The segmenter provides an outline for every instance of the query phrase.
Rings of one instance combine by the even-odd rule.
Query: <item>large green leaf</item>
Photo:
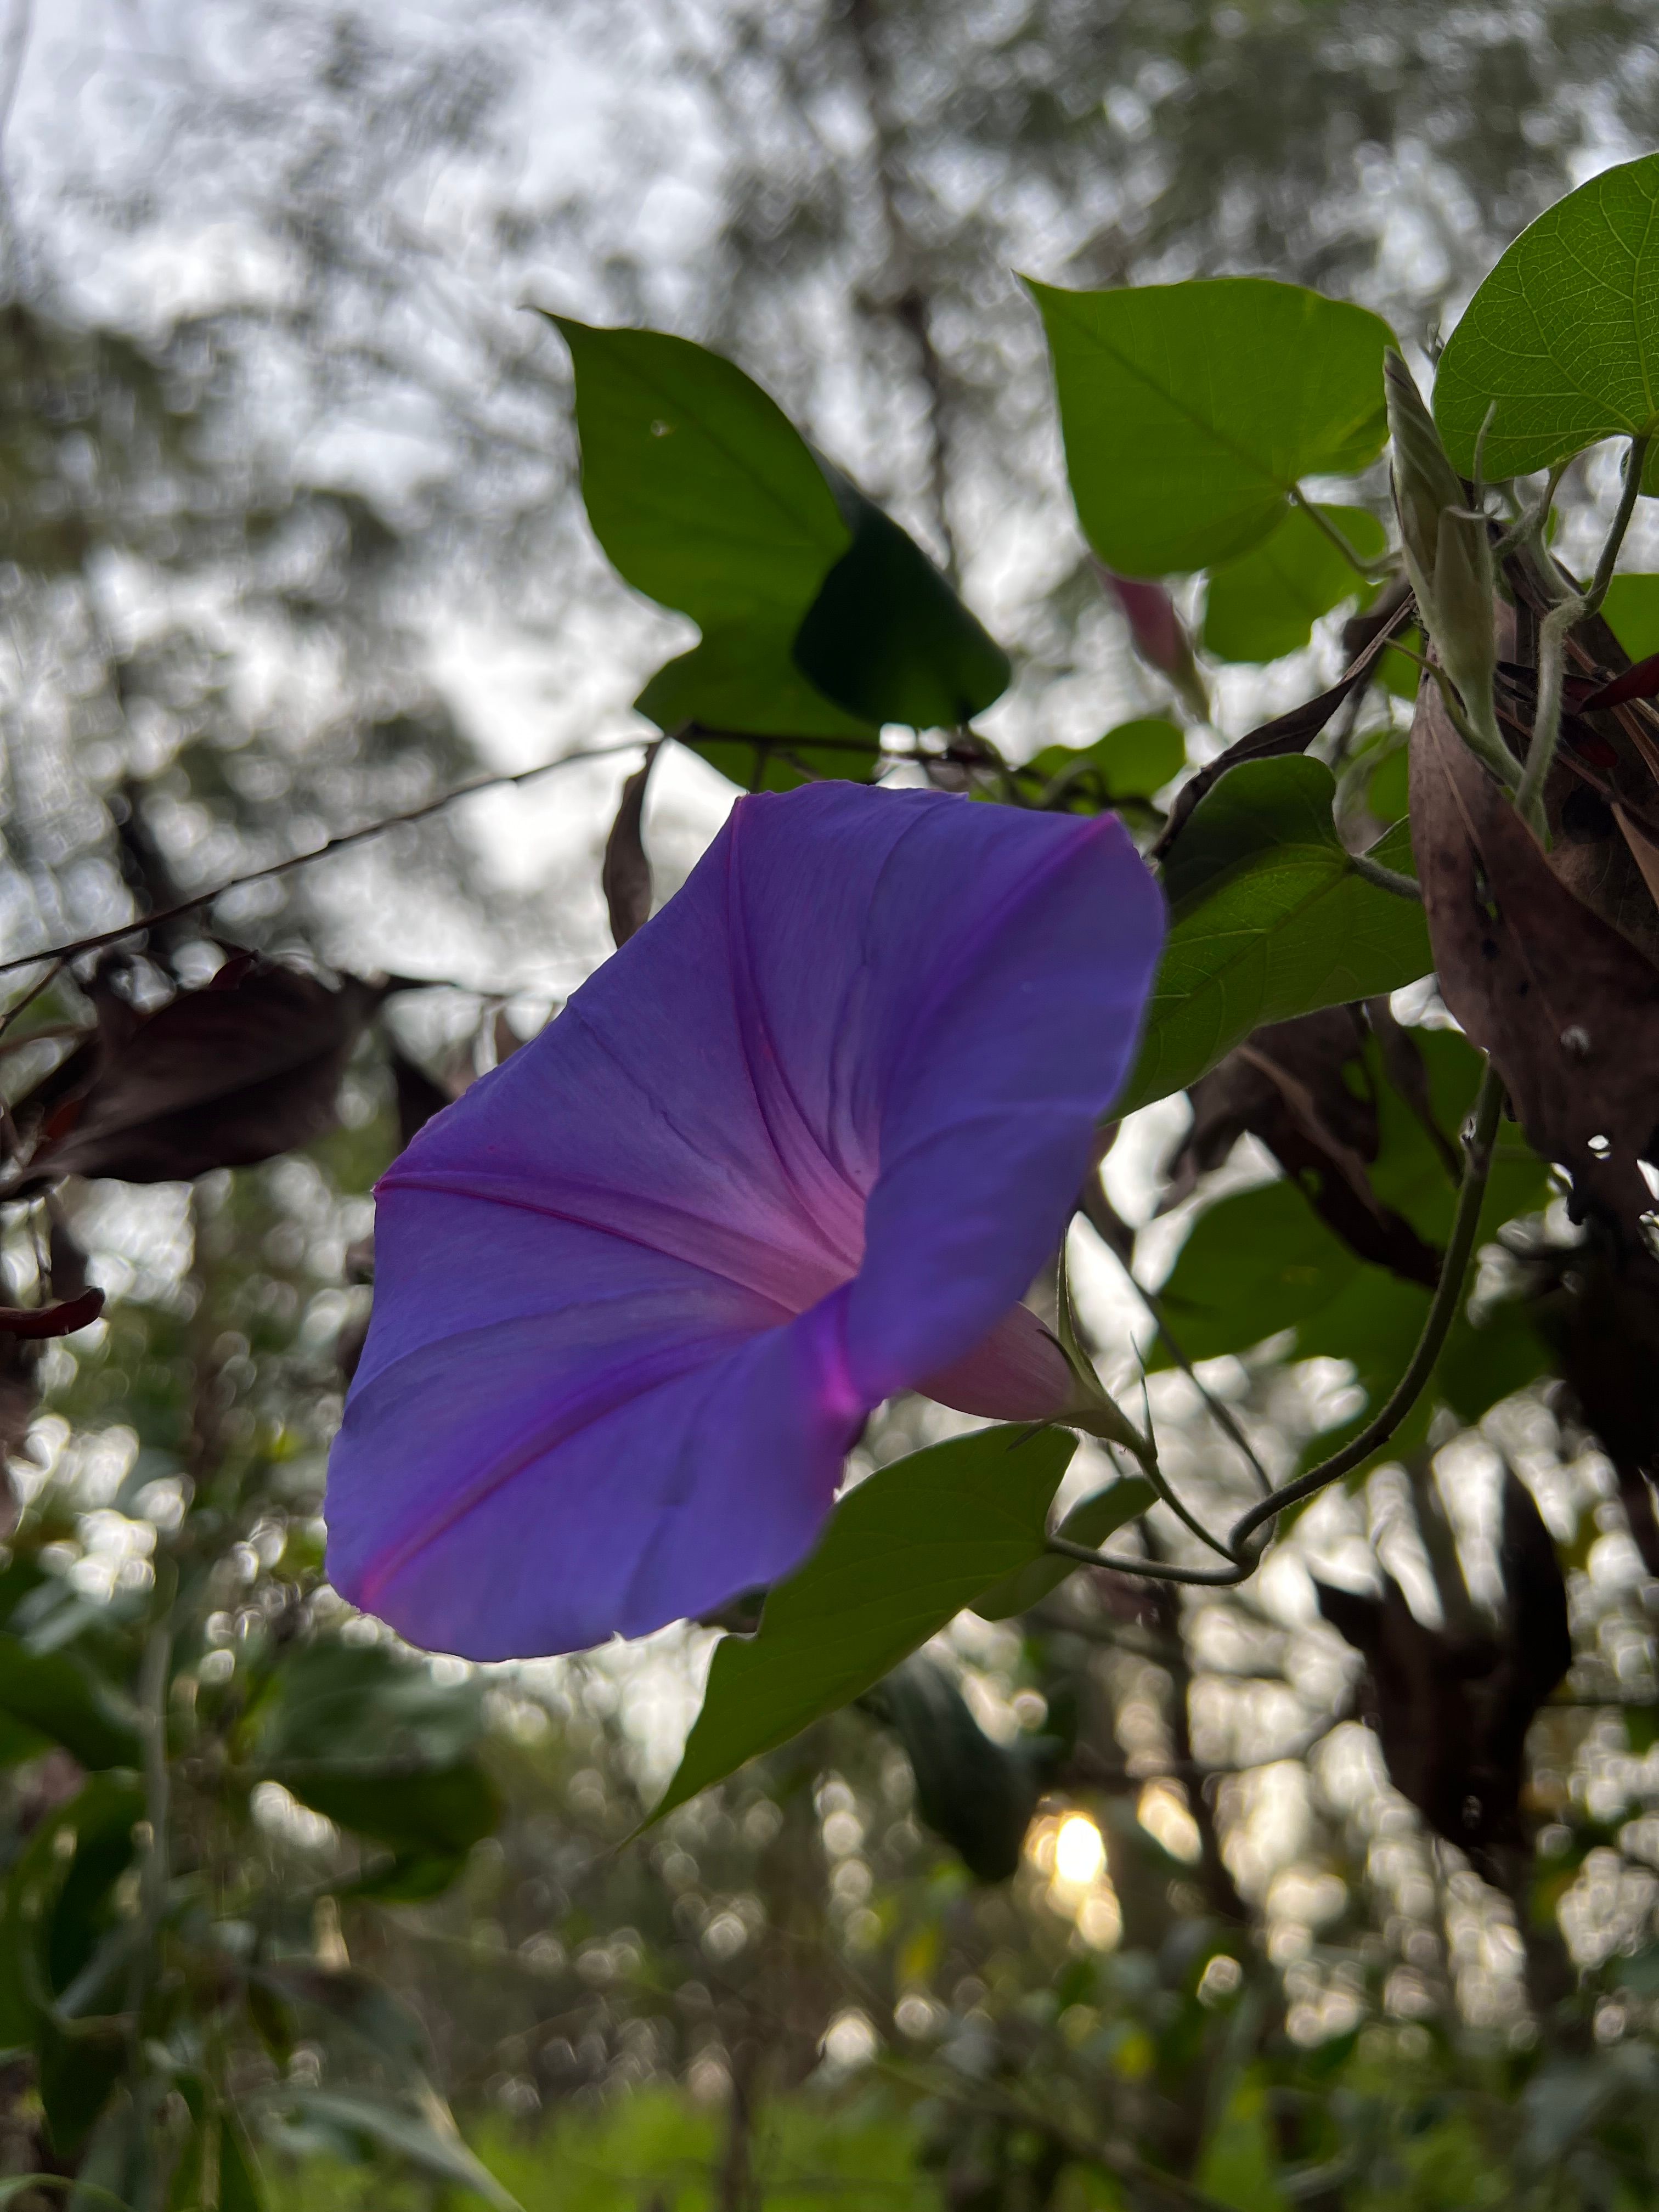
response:
[[[1350,598],[1370,595],[1370,589],[1339,547],[1304,510],[1293,507],[1270,538],[1241,559],[1213,571],[1208,583],[1201,639],[1207,652],[1233,661],[1266,663],[1301,648],[1309,642],[1314,622]],[[1325,506],[1320,509],[1364,561],[1374,561],[1382,553],[1387,540],[1382,525],[1368,510],[1351,506]]]
[[[1070,292],[1032,283],[1053,357],[1071,485],[1085,532],[1101,560],[1119,574],[1147,577],[1212,566],[1236,558],[1269,537],[1283,519],[1291,489],[1304,476],[1355,473],[1376,458],[1386,436],[1382,375],[1383,349],[1394,341],[1386,323],[1366,311],[1291,284],[1243,276],[1108,291]]]
[[[585,501],[597,537],[619,572],[639,590],[697,622],[702,641],[653,676],[636,703],[665,731],[695,722],[714,730],[842,741],[799,756],[807,773],[860,776],[870,772],[882,723],[954,726],[992,702],[1007,684],[1010,664],[920,548],[839,472],[820,459],[769,397],[733,364],[685,340],[656,331],[602,330],[555,318],[573,353]],[[801,771],[776,747],[757,763],[754,750],[716,738],[697,747],[737,780],[778,787],[801,781]]]
[[[1477,291],[1445,348],[1436,374],[1435,416],[1455,466],[1472,476],[1484,424],[1481,471],[1491,481],[1550,467],[1602,439],[1659,430],[1659,154],[1607,170],[1547,210],[1511,244]],[[1649,453],[1643,489],[1659,492],[1659,451]]]
[[[1172,923],[1149,1006],[1146,1035],[1134,1071],[1112,1110],[1116,1116],[1189,1085],[1258,1025],[1394,990],[1430,971],[1432,962],[1421,905],[1375,886],[1356,872],[1332,825],[1334,778],[1322,763],[1298,757],[1244,763],[1227,773],[1200,802],[1172,850],[1164,876]],[[1400,823],[1374,849],[1374,857],[1400,872],[1413,867],[1407,825]]]
[[[658,1817],[872,1687],[981,1593],[1042,1555],[1049,1503],[1075,1448],[1075,1437],[1059,1431],[998,1426],[913,1455],[878,1472],[842,1499],[811,1558],[768,1595],[759,1632],[753,1638],[727,1636],[715,1651],[703,1705],[677,1772],[653,1817]]]

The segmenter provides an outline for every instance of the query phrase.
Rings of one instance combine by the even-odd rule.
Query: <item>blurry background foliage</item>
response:
[[[21,1139],[66,1143],[87,1020],[125,1048],[142,1016],[213,975],[265,1008],[256,1051],[141,1127],[107,1094],[58,1198],[6,1207],[6,1303],[104,1291],[103,1316],[64,1341],[0,1334],[0,1424],[14,1486],[0,1575],[0,2201],[31,2205],[605,2208],[1454,2207],[1654,2203],[1659,1706],[1649,1601],[1659,1548],[1631,1439],[1604,1454],[1546,1371],[1564,1355],[1561,1221],[1506,1261],[1489,1247],[1473,1323],[1387,1462],[1302,1516],[1272,1572],[1224,1597],[1081,1576],[996,1620],[964,1613],[918,1661],[619,1850],[667,1781],[699,1694],[707,1631],[560,1663],[481,1671],[405,1654],[320,1583],[323,1463],[368,1299],[371,1182],[424,1114],[534,1030],[608,948],[600,854],[630,757],[583,765],[250,889],[51,986],[3,1040]],[[639,735],[629,701],[693,637],[605,566],[576,497],[568,357],[526,299],[588,325],[654,325],[729,355],[836,464],[822,527],[918,574],[862,495],[890,511],[1012,657],[1012,687],[978,723],[1026,798],[1123,809],[1149,835],[1179,769],[1334,676],[1345,576],[1305,517],[1176,595],[1201,666],[1091,571],[1066,490],[1041,319],[1014,271],[1070,289],[1265,273],[1357,303],[1431,349],[1508,238],[1576,180],[1642,148],[1659,75],[1650,9],[1633,0],[1445,9],[1436,0],[1166,0],[335,6],[10,0],[0,33],[3,954],[116,926],[466,781]],[[1170,1333],[1274,1474],[1396,1373],[1419,1322],[1474,1060],[1443,1027],[1404,1057],[1384,1017],[1320,1036],[1324,1115],[1372,1164],[1371,1245],[1294,1187],[1295,1138],[1248,1079],[1148,1107],[1118,1140],[1096,1224],[1166,1288]],[[1170,1474],[1232,1497],[1243,1464],[1089,1231],[1077,1237],[1078,1298],[1114,1380],[1133,1381],[1139,1343]],[[673,889],[754,762],[714,745],[664,752],[647,816],[658,899]],[[1507,1616],[1565,1592],[1576,1657],[1516,1763],[1498,1741],[1537,1701]],[[1376,829],[1405,811],[1388,691],[1366,704],[1376,767],[1346,794]],[[1613,494],[1600,458],[1570,478],[1561,549],[1580,560]],[[1328,489],[1335,522],[1369,558],[1387,505],[1377,473]],[[899,1404],[866,1439],[867,1467],[946,1433],[939,1409]],[[1659,641],[1653,592],[1632,576],[1607,612],[1632,654]],[[1001,688],[998,651],[933,602],[973,665],[964,711]],[[900,713],[878,669],[808,735]],[[1548,1206],[1534,1162],[1504,1162],[1499,1220]],[[1494,1761],[1478,1798],[1442,1802],[1477,1738]],[[613,851],[609,917],[638,919],[641,881]],[[1009,796],[970,746],[959,780]]]

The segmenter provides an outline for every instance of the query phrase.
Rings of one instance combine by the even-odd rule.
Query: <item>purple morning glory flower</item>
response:
[[[1096,1124],[1125,1076],[1164,933],[1162,898],[1121,824],[835,783],[742,799],[682,890],[581,989],[552,1024],[424,1128],[379,1185],[374,1316],[330,1467],[330,1571],[342,1593],[418,1644],[483,1659],[573,1650],[705,1611],[797,1565],[822,1528],[849,1448],[874,1407],[906,1389],[993,1418],[1042,1419],[1067,1409],[1073,1385],[1060,1351],[1018,1300],[1057,1243],[1089,1163]]]

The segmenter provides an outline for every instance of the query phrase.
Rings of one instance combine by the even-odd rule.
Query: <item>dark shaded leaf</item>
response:
[[[838,471],[826,465],[826,473],[852,537],[851,545],[828,573],[793,642],[793,660],[820,691],[849,713],[871,723],[901,723],[917,729],[959,726],[994,702],[1011,680],[1011,664],[919,545]]]
[[[380,992],[354,978],[334,988],[289,968],[261,964],[176,998],[139,1023],[125,1041],[101,1052],[98,1071],[64,1128],[55,1127],[29,1162],[26,1188],[70,1173],[143,1182],[191,1178],[211,1169],[252,1164],[307,1142],[331,1125],[345,1062]]]
[[[1573,1178],[1575,1206],[1631,1225],[1653,1205],[1638,1163],[1651,1149],[1659,1117],[1659,972],[1619,933],[1587,908],[1559,878],[1529,830],[1454,732],[1435,686],[1422,692],[1412,732],[1412,832],[1443,997],[1468,1036],[1492,1056],[1530,1141],[1543,1157],[1565,1165]]]
[[[1356,1008],[1332,1008],[1260,1030],[1192,1088],[1194,1122],[1167,1170],[1172,1180],[1159,1209],[1164,1212],[1188,1196],[1201,1175],[1224,1164],[1241,1134],[1252,1133],[1267,1147],[1330,1227],[1357,1255],[1431,1288],[1438,1276],[1439,1254],[1406,1218],[1376,1196],[1366,1170],[1379,1152],[1380,1134],[1372,1072],[1365,1054],[1366,1035]]]

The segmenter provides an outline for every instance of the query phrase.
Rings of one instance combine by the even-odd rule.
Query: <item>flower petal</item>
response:
[[[846,786],[744,803],[728,830],[741,933],[734,932],[752,1058],[851,1182],[868,1190],[862,1265],[848,1304],[848,1350],[854,1376],[871,1405],[964,1357],[1022,1295],[1057,1243],[1090,1163],[1096,1126],[1127,1075],[1164,932],[1163,897],[1119,821],[1017,811],[927,793],[873,794]],[[810,856],[800,838],[802,801],[812,805]],[[889,817],[872,837],[860,817],[878,807]]]
[[[330,1472],[331,1571],[343,1592],[420,1642],[483,1657],[566,1650],[703,1610],[788,1570],[811,1546],[862,1416],[884,1396],[962,1364],[972,1393],[994,1368],[1042,1382],[1007,1314],[1056,1240],[1088,1160],[1092,1129],[1126,1067],[1162,928],[1159,896],[1118,826],[837,785],[743,801],[679,895],[595,975],[550,1029],[428,1126],[380,1186],[376,1310]]]
[[[427,1192],[383,1208],[377,1264],[392,1323],[359,1370],[331,1465],[329,1570],[341,1592],[425,1646],[485,1660],[585,1648],[617,1633],[636,1635],[777,1578],[811,1548],[866,1409],[851,1397],[842,1351],[843,1291],[794,1322],[743,1290],[616,1238],[533,1214]],[[397,1328],[416,1303],[439,1308],[445,1333],[385,1356],[387,1341],[427,1332]]]

